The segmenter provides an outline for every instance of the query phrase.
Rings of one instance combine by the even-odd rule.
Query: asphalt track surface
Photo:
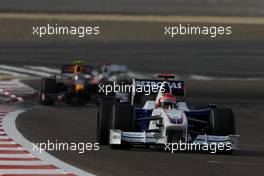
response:
[[[187,102],[194,106],[213,102],[225,107],[233,108],[236,117],[237,131],[241,136],[241,149],[232,155],[215,155],[203,153],[177,153],[173,154],[146,149],[112,150],[106,146],[102,146],[99,151],[91,151],[80,155],[75,151],[52,151],[51,154],[71,164],[96,174],[101,175],[171,175],[179,174],[188,175],[263,175],[264,158],[263,115],[264,81],[256,80],[216,80],[210,81],[188,81],[188,95]],[[215,42],[203,41],[204,42],[160,43],[75,43],[68,44],[63,42],[53,43],[4,43],[0,44],[0,59],[1,63],[18,65],[25,64],[56,66],[69,61],[76,57],[85,58],[92,64],[97,64],[106,59],[113,62],[126,64],[133,70],[144,72],[159,72],[172,71],[184,75],[195,73],[217,76],[230,77],[263,77],[263,61],[264,51],[260,41]],[[97,109],[95,105],[90,104],[85,107],[74,107],[62,105],[51,107],[44,107],[40,106],[21,115],[17,121],[17,126],[20,132],[28,139],[33,142],[44,142],[48,140],[66,142],[95,142]],[[37,82],[28,83],[37,88]]]
[[[130,14],[161,14],[165,15],[169,14],[180,15],[209,15],[232,16],[264,16],[263,6],[264,8],[264,2],[259,0],[9,0],[7,1],[0,1],[0,11],[9,12],[38,12],[61,13],[107,13]]]
[[[264,62],[263,58],[264,52],[263,40],[251,41],[232,40],[216,41],[192,41],[158,42],[95,42],[59,41],[55,41],[45,42],[39,41],[4,42],[0,42],[0,61],[5,64],[18,65],[45,65],[51,67],[60,67],[62,64],[72,62],[73,60],[80,59],[86,61],[86,64],[99,65],[105,62],[110,62],[120,64],[126,64],[131,70],[149,73],[172,72],[181,75],[189,75],[196,74],[208,76],[222,77],[255,78],[264,78],[263,66]]]

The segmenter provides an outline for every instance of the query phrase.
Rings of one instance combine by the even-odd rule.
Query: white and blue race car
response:
[[[165,108],[156,106],[158,99],[164,94],[164,90],[172,94],[176,97],[185,97],[185,90],[186,86],[184,81],[168,80],[174,77],[173,75],[161,75],[158,77],[164,77],[166,80],[147,80],[133,79],[133,89],[131,103],[122,103],[115,99],[101,100],[99,106],[97,125],[97,141],[102,145],[106,145],[110,144],[112,148],[126,148],[140,145],[151,146],[164,146],[164,148],[169,148],[168,145],[173,146],[176,144],[183,144],[194,147],[192,150],[202,150],[205,145],[209,151],[208,145],[209,146],[213,144],[220,146],[217,151],[221,152],[230,153],[234,150],[238,149],[238,140],[239,136],[235,134],[235,120],[234,115],[231,109],[223,108],[219,108],[215,105],[208,105],[207,107],[200,109],[189,109],[185,101],[181,98],[175,105]],[[159,86],[158,92],[151,92],[156,94],[156,99],[146,101],[144,106],[141,109],[134,104],[136,96],[138,97],[135,87],[139,86]],[[150,95],[148,99],[152,99]],[[161,87],[165,88],[167,89],[161,89]]]

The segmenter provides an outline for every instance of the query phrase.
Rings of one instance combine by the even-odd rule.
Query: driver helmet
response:
[[[164,95],[159,99],[159,103],[161,108],[170,108],[175,107],[176,103],[176,98],[170,93],[165,93],[165,95]]]

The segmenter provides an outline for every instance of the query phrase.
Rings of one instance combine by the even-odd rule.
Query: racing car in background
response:
[[[98,83],[101,82],[109,81],[111,82],[115,81],[120,77],[127,77],[128,75],[128,69],[126,65],[110,64],[105,64],[101,65],[96,76],[94,77],[94,81]]]
[[[100,98],[105,97],[107,96],[103,93],[105,92],[100,92],[100,86],[105,85],[111,85],[114,83],[131,84],[132,80],[132,78],[129,74],[128,69],[126,65],[110,64],[104,64],[100,66],[100,68],[96,71],[98,72],[93,72],[93,76],[90,82],[90,83],[92,86],[93,92],[95,92],[98,99],[102,99]],[[119,99],[124,102],[128,102],[131,96],[129,94],[122,92],[115,92],[117,93],[112,92],[114,93],[108,95],[108,96],[115,97]]]
[[[61,69],[61,73],[59,76],[55,75],[48,78],[42,78],[40,86],[39,97],[40,104],[45,105],[53,105],[57,102],[64,102],[68,104],[77,104],[82,105],[86,103],[91,97],[91,92],[90,83],[89,83],[92,76],[93,67],[89,65],[85,65],[82,61],[77,61],[72,64],[66,65],[62,65]]]
[[[238,148],[238,136],[235,132],[235,120],[234,115],[231,109],[218,107],[215,105],[209,105],[205,108],[199,109],[189,109],[186,102],[184,101],[186,86],[184,81],[168,80],[174,78],[174,75],[158,75],[166,80],[153,80],[133,79],[133,86],[159,86],[159,92],[152,92],[156,95],[155,99],[146,101],[144,107],[137,107],[134,103],[137,92],[132,92],[131,103],[122,103],[114,99],[112,100],[102,100],[99,105],[97,124],[97,141],[102,145],[106,145],[110,144],[112,148],[129,147],[141,145],[148,146],[163,146],[169,143],[176,143],[183,142],[187,144],[198,144],[202,145],[215,143],[218,144],[224,144],[224,146],[229,146],[228,149],[224,148],[227,153],[229,153]],[[158,102],[163,95],[167,93],[179,98],[175,104],[169,104],[162,106],[157,106]]]

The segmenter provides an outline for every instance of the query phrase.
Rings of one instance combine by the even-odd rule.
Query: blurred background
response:
[[[160,14],[166,15],[170,14],[177,15],[198,15],[231,16],[263,16],[264,12],[263,8],[264,6],[264,2],[260,0],[6,0],[0,2],[0,10],[3,12],[33,12],[40,13],[38,12],[61,13],[105,13],[128,14],[151,14],[155,15]]]

